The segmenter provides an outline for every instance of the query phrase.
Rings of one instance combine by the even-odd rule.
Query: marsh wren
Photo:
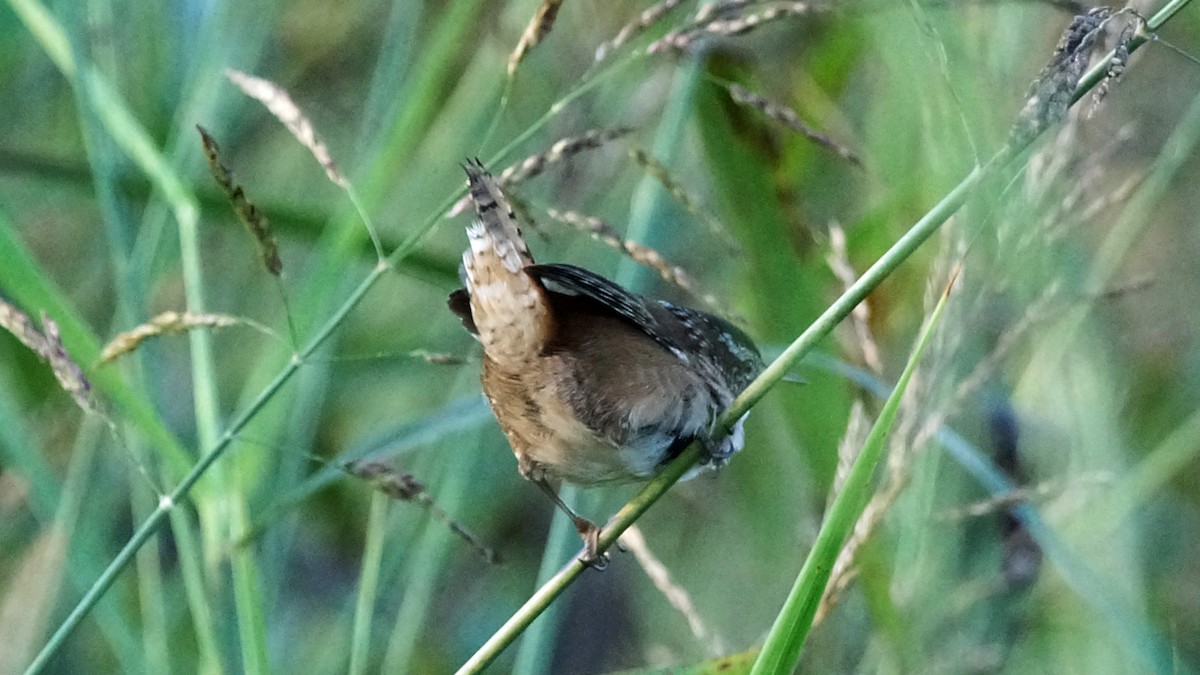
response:
[[[535,264],[519,229],[514,212],[493,178],[478,160],[464,165],[477,218],[468,228],[469,248],[464,252],[462,274],[465,287],[450,294],[449,307],[483,346],[482,389],[518,460],[520,473],[540,487],[571,519],[585,541],[584,563],[602,563],[596,552],[600,527],[577,515],[558,497],[548,481],[558,479],[582,486],[646,480],[696,439],[706,448],[705,466],[720,466],[743,446],[743,417],[720,439],[711,434],[716,419],[762,368],[761,356],[749,338],[733,325],[713,315],[637,295],[588,270],[565,264]]]

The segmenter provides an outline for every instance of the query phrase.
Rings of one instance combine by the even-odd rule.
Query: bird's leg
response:
[[[529,476],[531,480],[552,500],[555,505],[569,517],[583,540],[584,544],[584,552],[580,559],[586,566],[599,570],[606,568],[608,564],[608,556],[598,552],[599,536],[601,532],[601,528],[589,520],[577,514],[565,504],[548,482],[544,476]]]

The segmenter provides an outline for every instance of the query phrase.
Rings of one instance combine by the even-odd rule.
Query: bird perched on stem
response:
[[[567,264],[535,264],[519,229],[514,212],[493,178],[478,160],[465,164],[470,196],[479,217],[468,228],[469,248],[464,252],[462,275],[465,287],[450,294],[449,307],[483,345],[482,389],[516,456],[521,474],[536,484],[570,517],[585,542],[583,562],[600,567],[606,561],[596,553],[600,527],[574,513],[558,496],[549,481],[558,479],[582,486],[645,480],[695,440],[704,444],[706,466],[721,466],[743,446],[742,418],[719,438],[712,433],[716,419],[762,368],[760,355],[748,336],[731,324],[710,314],[637,295],[588,270]]]

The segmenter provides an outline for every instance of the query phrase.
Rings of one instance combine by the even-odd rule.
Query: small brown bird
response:
[[[462,275],[466,287],[451,294],[448,305],[483,345],[482,389],[518,460],[520,473],[540,487],[570,517],[586,543],[584,563],[603,564],[596,554],[599,527],[576,514],[560,500],[548,481],[557,478],[580,486],[646,480],[694,440],[704,443],[708,455],[704,464],[720,466],[744,445],[741,419],[723,439],[710,435],[716,419],[762,368],[761,356],[749,338],[734,326],[713,315],[633,294],[615,283],[582,268],[563,264],[535,264],[517,225],[515,214],[493,178],[477,160],[464,165],[478,219],[467,228],[470,247],[464,252]]]

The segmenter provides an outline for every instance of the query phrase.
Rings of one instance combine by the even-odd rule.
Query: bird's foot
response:
[[[699,436],[698,440],[704,450],[699,461],[700,465],[710,464],[715,469],[723,468],[728,462],[736,450],[733,446],[728,436],[716,440],[707,436]]]
[[[589,520],[578,515],[563,502],[547,481],[544,474],[538,475],[537,471],[542,471],[542,467],[534,462],[527,462],[522,458],[521,465],[521,470],[524,475],[535,483],[555,504],[558,508],[570,518],[584,542],[584,550],[578,558],[584,565],[601,571],[607,567],[609,560],[607,554],[599,552],[599,537],[601,533],[601,528]]]
[[[580,562],[586,566],[601,571],[605,570],[609,563],[609,555],[598,551],[599,539],[602,529],[587,519],[577,516],[574,520],[574,524],[584,543],[584,549],[579,558]]]

